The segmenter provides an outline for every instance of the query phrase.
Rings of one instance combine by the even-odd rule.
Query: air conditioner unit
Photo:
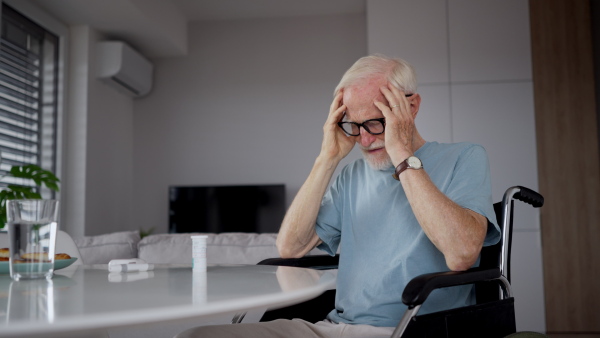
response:
[[[120,41],[104,41],[97,44],[97,76],[108,84],[125,93],[133,97],[140,97],[149,93],[152,87],[153,73],[153,64],[131,47],[125,43]]]

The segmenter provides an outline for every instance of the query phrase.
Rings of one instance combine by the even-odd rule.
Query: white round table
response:
[[[52,281],[40,280],[15,282],[6,274],[0,275],[0,336],[10,337],[45,334],[56,335],[62,333],[79,332],[132,325],[173,321],[178,319],[205,318],[216,315],[233,314],[255,309],[277,308],[308,300],[335,286],[336,270],[320,271],[300,268],[251,265],[243,266],[209,266],[206,273],[195,272],[188,266],[156,266],[154,270],[146,272],[109,273],[106,265],[87,266],[83,265],[56,271]]]

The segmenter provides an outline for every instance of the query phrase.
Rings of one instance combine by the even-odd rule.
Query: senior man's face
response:
[[[347,107],[346,114],[343,121],[362,123],[367,120],[380,118],[384,117],[380,110],[373,104],[376,99],[382,102],[387,102],[379,88],[387,84],[387,80],[381,77],[376,77],[366,80],[356,85],[350,86],[344,89],[343,96],[343,102]],[[392,167],[392,162],[385,148],[384,137],[385,133],[377,135],[373,135],[367,132],[364,128],[360,128],[360,135],[356,138],[365,159],[372,168],[378,170],[383,170]]]

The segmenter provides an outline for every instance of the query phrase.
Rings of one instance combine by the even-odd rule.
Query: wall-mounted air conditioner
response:
[[[116,41],[104,41],[97,44],[97,76],[108,84],[125,93],[133,97],[139,97],[149,93],[152,87],[153,73],[153,67],[152,63],[124,42]]]

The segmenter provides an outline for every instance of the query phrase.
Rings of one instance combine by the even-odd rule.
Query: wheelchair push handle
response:
[[[544,197],[540,194],[535,191],[525,187],[521,186],[517,186],[517,191],[514,193],[513,198],[531,205],[536,208],[542,207],[544,203]]]

